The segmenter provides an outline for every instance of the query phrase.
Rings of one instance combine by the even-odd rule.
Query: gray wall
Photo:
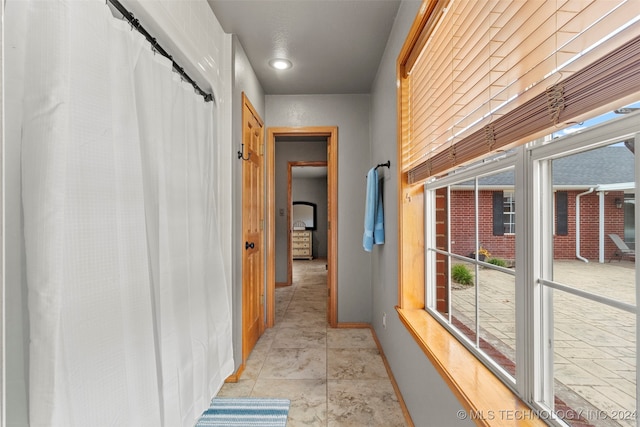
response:
[[[242,95],[243,91],[264,122],[265,113],[264,92],[237,37],[234,34],[232,44],[233,83],[232,108],[232,144],[234,148],[232,158],[228,160],[232,162],[234,182],[233,195],[233,234],[234,238],[233,251],[232,304],[233,332],[234,361],[236,370],[242,364],[242,253],[244,249],[242,239],[242,160],[237,158],[237,152],[240,151],[242,140]]]
[[[288,188],[288,162],[297,161],[326,161],[327,157],[326,142],[294,141],[282,141],[276,140],[275,147],[275,195],[276,211],[275,216],[276,228],[275,232],[276,260],[276,282],[281,283],[287,283],[287,262],[288,252],[287,248],[288,230],[287,218]],[[280,209],[284,209],[284,215],[280,215]]]
[[[456,412],[463,408],[442,378],[400,321],[394,307],[398,304],[398,259],[397,255],[398,241],[396,227],[398,216],[397,168],[398,164],[396,142],[397,138],[396,83],[396,60],[421,2],[404,0],[401,5],[379,69],[371,95],[371,163],[379,163],[391,158],[391,170],[385,170],[384,192],[385,202],[384,210],[386,227],[385,244],[374,247],[371,256],[371,272],[373,292],[373,308],[372,323],[413,420],[416,426],[443,426],[474,425],[469,421],[463,422],[456,417]],[[382,314],[387,313],[386,330],[382,326]]]
[[[370,257],[362,248],[362,241],[365,197],[366,173],[371,166],[369,162],[369,108],[370,96],[366,94],[345,95],[266,95],[266,127],[331,126],[338,126],[338,243],[337,256],[338,284],[338,322],[371,322],[372,296],[371,292]]]
[[[8,107],[5,111],[5,119],[6,127],[4,152],[5,230],[5,247],[8,249],[5,254],[5,304],[6,334],[5,338],[6,366],[6,421],[8,427],[28,426],[28,402],[29,326],[27,300],[26,266],[24,252],[21,188],[21,162],[20,125],[21,121],[24,78],[20,67],[6,67],[6,80],[12,83],[5,87],[5,102]],[[24,58],[17,55],[20,49],[6,49],[6,61],[17,61],[13,64],[24,63]],[[25,19],[22,13],[18,19]],[[16,40],[16,35],[8,39]]]
[[[292,201],[306,201],[316,204],[316,230],[312,231],[313,242],[312,249],[312,254],[314,258],[327,258],[327,234],[328,208],[327,177],[322,178],[303,178],[293,179],[292,186]]]

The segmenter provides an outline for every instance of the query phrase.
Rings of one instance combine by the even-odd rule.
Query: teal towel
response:
[[[384,219],[382,193],[379,183],[377,169],[372,167],[367,174],[367,182],[365,212],[364,224],[363,245],[364,250],[370,252],[375,244],[384,244]]]

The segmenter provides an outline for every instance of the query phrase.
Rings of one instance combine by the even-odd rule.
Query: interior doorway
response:
[[[267,326],[272,327],[275,323],[276,250],[276,217],[280,212],[281,207],[276,206],[276,198],[275,179],[276,175],[275,160],[276,145],[279,138],[295,137],[300,138],[319,137],[326,138],[327,155],[326,159],[327,173],[327,220],[327,321],[331,327],[337,327],[337,238],[338,234],[337,213],[337,143],[337,127],[306,127],[294,128],[284,127],[282,128],[269,128],[267,140],[267,260],[267,287],[266,310]],[[288,253],[289,265],[291,262],[290,247]]]
[[[328,225],[328,206],[327,161],[293,161],[288,163],[287,184],[287,222],[288,226],[287,247],[287,284],[291,284],[293,280],[293,259],[327,258]],[[295,233],[309,233],[303,249],[294,248]],[[300,212],[308,212],[308,215],[296,215],[296,208]]]

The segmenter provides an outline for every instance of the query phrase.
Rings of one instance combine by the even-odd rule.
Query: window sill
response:
[[[463,416],[482,426],[546,426],[544,422],[535,416],[534,411],[530,408],[440,324],[435,319],[422,309],[397,309],[401,320],[461,403],[466,412]],[[464,417],[458,415],[459,419]]]

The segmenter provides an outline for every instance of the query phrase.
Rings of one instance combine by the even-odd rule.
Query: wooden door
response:
[[[264,226],[263,169],[263,122],[243,92],[243,109],[242,113],[243,133],[242,141],[244,148],[242,167],[242,266],[243,359],[244,363],[264,330],[265,325],[264,318],[264,239],[263,230]]]

